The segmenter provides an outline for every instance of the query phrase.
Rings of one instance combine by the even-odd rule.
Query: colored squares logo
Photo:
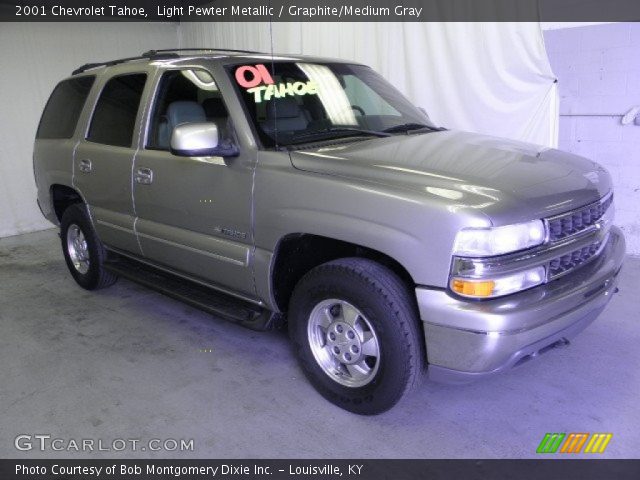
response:
[[[567,437],[560,450],[560,453],[580,453],[584,444],[589,436],[588,433],[570,433]]]
[[[601,433],[599,434],[593,434],[587,445],[585,449],[585,453],[603,453],[608,445],[612,437],[612,433]]]
[[[546,433],[537,450],[536,453],[556,453],[557,450],[561,443],[564,439],[566,433]]]
[[[576,454],[581,453],[604,453],[613,435],[610,433],[596,433],[592,434],[586,433],[546,433],[535,452],[544,454],[563,453],[572,453]]]

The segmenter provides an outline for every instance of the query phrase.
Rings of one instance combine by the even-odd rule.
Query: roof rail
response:
[[[162,59],[178,58],[178,55],[174,53],[164,53],[160,53],[160,51],[149,51],[140,56],[123,58],[104,62],[88,63],[81,66],[72,72],[72,76],[94,68],[105,66],[111,66],[135,60],[147,59],[151,60]]]
[[[265,52],[254,51],[250,50],[244,50],[224,48],[178,48],[174,49],[170,49],[150,50],[144,53],[143,56],[154,55],[171,52],[178,52],[201,51],[226,52],[238,53],[257,54],[264,54]]]

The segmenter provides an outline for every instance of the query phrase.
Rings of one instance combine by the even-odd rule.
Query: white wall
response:
[[[137,55],[151,48],[175,48],[177,44],[177,23],[0,23],[0,219],[0,237],[47,228],[51,226],[42,216],[35,202],[36,196],[32,170],[32,148],[36,129],[43,108],[55,84],[83,63]]]
[[[552,30],[562,29],[575,28],[586,26],[600,25],[604,24],[617,23],[615,22],[541,22],[541,27],[543,31]]]
[[[628,253],[640,255],[640,140],[640,126],[632,122],[623,126],[622,117],[634,107],[640,106],[640,23],[615,23],[611,24],[582,26],[578,28],[558,29],[545,32],[547,48],[553,69],[559,78],[560,102],[560,148],[588,157],[602,164],[612,175],[615,190],[616,222],[625,232]]]

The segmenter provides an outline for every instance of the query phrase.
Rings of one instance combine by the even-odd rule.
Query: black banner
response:
[[[640,21],[640,1],[636,0],[213,0],[108,0],[0,0],[0,21],[37,22],[117,21],[230,22],[252,22],[279,21],[292,22],[323,21],[375,22],[491,21],[555,21],[581,22],[600,21]]]
[[[596,479],[637,480],[640,476],[640,460],[563,460],[559,459],[529,460],[54,460],[0,460],[0,479],[5,480],[47,480],[51,479],[66,480],[94,479],[113,480],[137,479],[148,480],[192,479],[197,480],[213,479],[232,480],[246,479],[292,480],[379,480],[454,479],[466,480],[497,479],[591,480]]]

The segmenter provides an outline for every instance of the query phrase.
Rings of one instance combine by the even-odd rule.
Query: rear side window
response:
[[[101,93],[94,112],[87,139],[92,142],[114,146],[131,147],[135,122],[146,79],[146,74],[132,74],[115,77],[107,82]]]
[[[41,139],[58,139],[71,138],[74,132],[83,107],[95,80],[95,76],[84,76],[63,81],[56,86],[49,99],[46,105],[37,131],[36,138]]]

